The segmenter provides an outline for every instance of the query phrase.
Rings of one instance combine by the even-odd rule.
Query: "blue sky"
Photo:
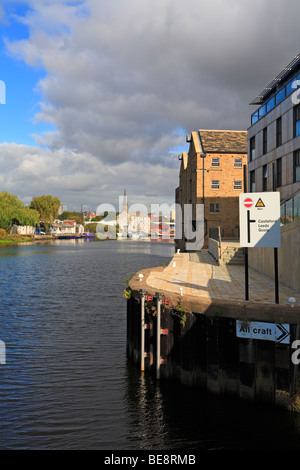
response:
[[[5,82],[6,90],[6,104],[0,106],[0,141],[5,142],[12,142],[20,144],[37,145],[31,133],[39,133],[54,127],[49,124],[34,123],[34,115],[40,110],[39,103],[41,96],[37,86],[40,79],[44,77],[46,73],[41,66],[34,68],[27,65],[23,61],[13,57],[6,47],[6,40],[12,41],[25,39],[29,37],[29,32],[28,27],[20,22],[15,16],[23,17],[29,7],[25,5],[13,5],[13,1],[7,11],[7,19],[1,23],[1,45],[0,52],[1,72],[0,79]]]
[[[185,0],[111,0],[38,0],[16,1],[2,0],[0,7],[0,79],[6,83],[6,104],[0,106],[0,190],[16,194],[27,204],[33,197],[45,194],[56,196],[70,209],[80,210],[82,204],[93,211],[101,203],[117,204],[126,187],[129,203],[173,203],[179,175],[178,153],[187,149],[185,135],[199,129],[226,129],[247,130],[253,110],[248,104],[299,52],[299,23],[300,4],[298,0]],[[266,21],[270,16],[272,10],[272,21]]]

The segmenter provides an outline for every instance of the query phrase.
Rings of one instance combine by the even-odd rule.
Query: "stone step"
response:
[[[228,247],[223,250],[223,251],[221,255],[221,264],[225,265],[229,264],[236,265],[244,265],[244,252],[243,248],[237,247],[238,248],[232,247]]]

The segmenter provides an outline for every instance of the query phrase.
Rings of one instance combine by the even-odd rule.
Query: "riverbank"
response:
[[[33,241],[33,238],[28,236],[16,235],[9,235],[8,233],[8,235],[0,239],[0,244],[9,244],[22,243],[26,242],[27,243]]]

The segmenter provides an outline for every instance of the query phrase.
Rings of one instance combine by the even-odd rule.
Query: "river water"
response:
[[[275,449],[300,448],[300,416],[272,408],[255,406],[204,394],[173,383],[157,382],[149,375],[142,376],[138,370],[126,362],[126,302],[123,296],[124,280],[140,269],[161,265],[172,258],[174,251],[173,243],[121,241],[94,242],[73,240],[30,245],[1,246],[0,251],[0,339],[5,345],[5,364],[0,364],[0,450],[55,450],[156,450],[194,452],[203,450],[228,449]]]

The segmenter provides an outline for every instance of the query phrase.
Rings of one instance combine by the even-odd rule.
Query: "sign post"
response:
[[[277,248],[281,246],[280,213],[280,192],[263,192],[261,193],[243,193],[239,195],[240,234],[240,246],[245,248],[245,281],[247,285],[245,287],[245,299],[249,301],[248,288],[248,247],[274,247],[275,301],[279,304],[278,277],[278,255]]]

